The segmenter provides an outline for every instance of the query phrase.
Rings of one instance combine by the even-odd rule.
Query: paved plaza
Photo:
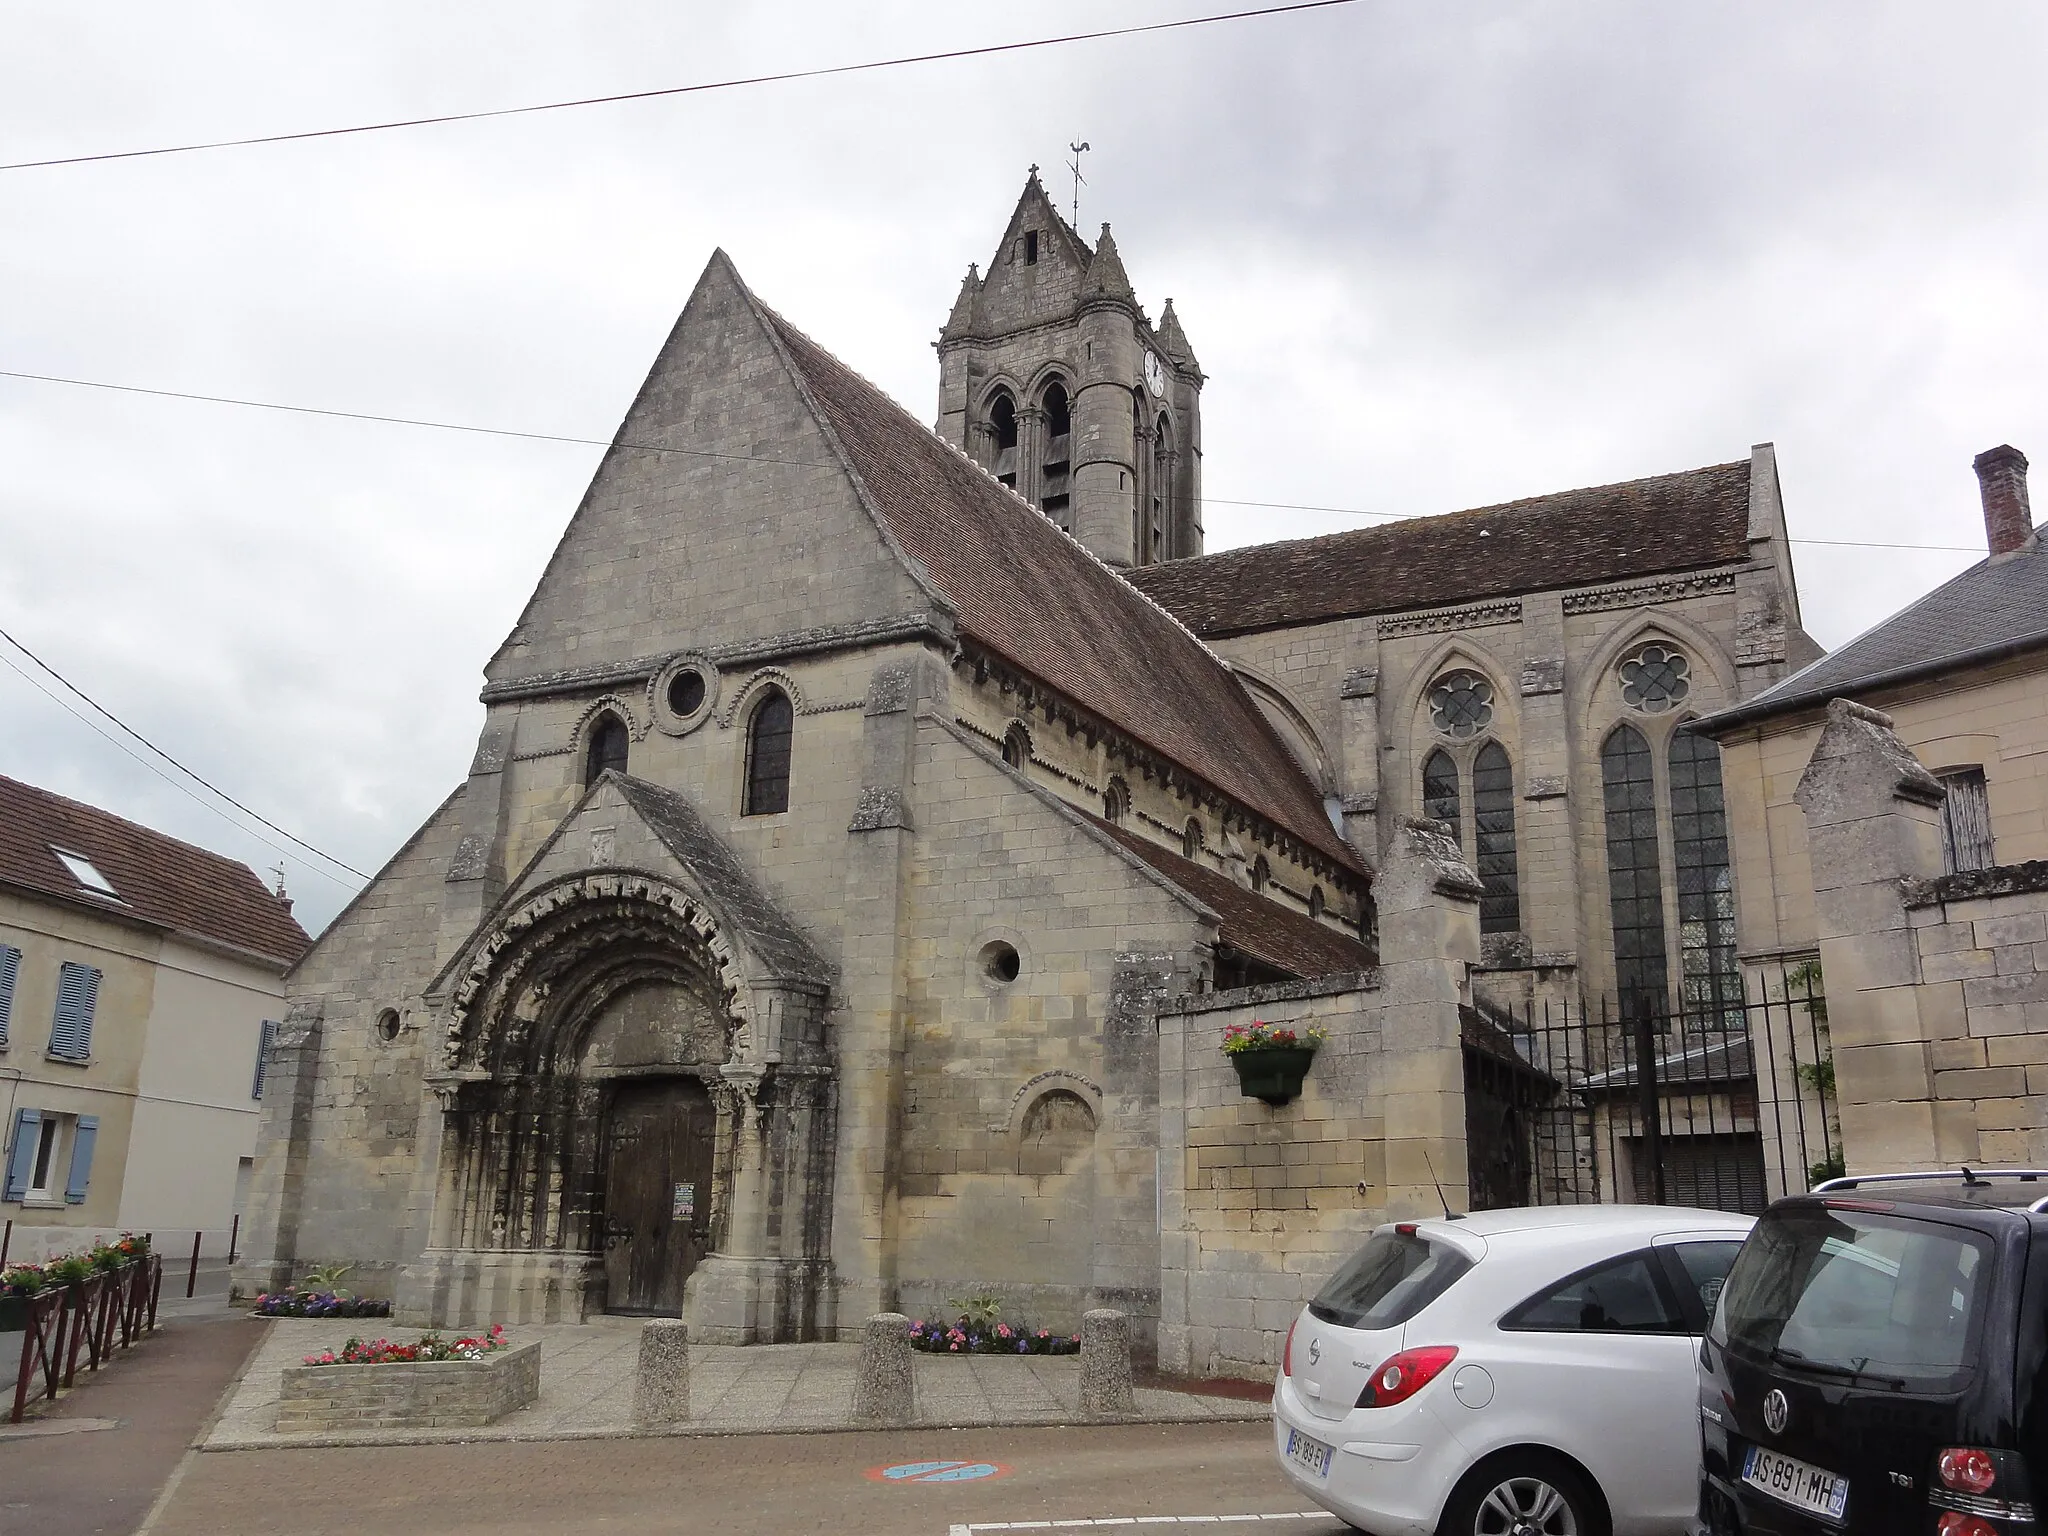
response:
[[[420,1333],[368,1319],[250,1321],[267,1334],[202,1445],[206,1451],[317,1445],[395,1445],[488,1440],[568,1440],[637,1434],[632,1415],[640,1320],[602,1317],[585,1324],[528,1325],[512,1332],[515,1344],[538,1338],[542,1346],[541,1392],[535,1403],[483,1428],[280,1434],[274,1426],[282,1369],[319,1350],[338,1347],[350,1334],[408,1340]],[[788,1433],[857,1428],[851,1414],[858,1345],[832,1344],[693,1346],[690,1351],[691,1417],[672,1432],[686,1434]],[[916,1424],[933,1428],[1082,1423],[1078,1357],[933,1356],[918,1354],[913,1361]],[[1138,1422],[1163,1423],[1263,1420],[1269,1411],[1263,1402],[1139,1387],[1135,1394]]]

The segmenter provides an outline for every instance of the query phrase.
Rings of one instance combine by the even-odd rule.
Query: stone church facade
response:
[[[514,629],[486,669],[486,718],[470,773],[295,968],[268,1072],[244,1288],[275,1287],[313,1263],[354,1263],[353,1283],[432,1323],[679,1311],[706,1342],[828,1337],[887,1307],[918,1311],[982,1288],[1053,1322],[1100,1303],[1160,1315],[1161,1009],[1257,987],[1344,989],[1375,973],[1374,871],[1418,813],[1446,822],[1481,875],[1479,987],[1509,998],[1617,985],[1616,869],[1629,874],[1623,984],[1645,987],[1647,912],[1658,909],[1672,987],[1696,964],[1698,857],[1702,771],[1674,727],[1775,681],[1803,648],[1772,458],[1311,541],[1202,555],[1198,363],[1172,310],[1147,318],[1106,229],[1092,247],[1063,222],[1032,178],[986,276],[972,270],[940,338],[940,429],[931,431],[757,299],[720,252],[693,292]]]

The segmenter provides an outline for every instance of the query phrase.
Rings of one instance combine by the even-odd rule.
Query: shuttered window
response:
[[[20,949],[10,946],[0,945],[0,1048],[5,1048],[8,1042],[8,1029],[21,956]]]
[[[82,1062],[90,1057],[91,1034],[102,972],[95,968],[74,962],[64,962],[60,969],[57,1005],[53,1017],[48,1054],[59,1059]]]
[[[1447,823],[1454,839],[1462,843],[1459,781],[1456,767],[1448,754],[1440,749],[1431,752],[1424,762],[1422,773],[1423,817]]]
[[[11,1202],[21,1202],[28,1190],[41,1142],[43,1118],[39,1110],[28,1108],[17,1109],[8,1144],[5,1165],[4,1199]]]
[[[263,1096],[264,1078],[267,1063],[278,1026],[276,1021],[264,1020],[261,1025],[252,1086],[252,1099],[260,1100]]]
[[[74,1127],[65,1196],[66,1203],[81,1204],[86,1199],[99,1122],[96,1116],[78,1116]]]
[[[1940,822],[1945,873],[1991,868],[1995,863],[1985,774],[1981,766],[1949,771],[1938,776],[1948,792]]]
[[[1488,742],[1474,758],[1472,791],[1475,840],[1475,865],[1484,889],[1480,904],[1480,929],[1483,934],[1519,931],[1519,896],[1512,765],[1507,753],[1497,742]]]

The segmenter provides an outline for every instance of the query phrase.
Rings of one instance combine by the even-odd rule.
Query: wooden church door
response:
[[[705,1088],[693,1079],[622,1085],[612,1102],[607,1149],[605,1260],[608,1312],[679,1316],[687,1277],[710,1248],[710,1203],[716,1114]]]

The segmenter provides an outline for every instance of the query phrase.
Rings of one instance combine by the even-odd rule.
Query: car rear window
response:
[[[1950,1390],[1967,1374],[1983,1299],[1988,1294],[1994,1251],[1990,1238],[1966,1228],[1838,1207],[1800,1206],[1767,1215],[1755,1228],[1729,1275],[1711,1333],[1715,1341],[1742,1354],[1800,1371],[1859,1379],[1862,1384],[1924,1390]]]
[[[1399,1326],[1417,1314],[1471,1267],[1471,1260],[1450,1245],[1431,1241],[1418,1234],[1382,1230],[1350,1258],[1310,1303],[1311,1311],[1321,1320],[1352,1328],[1379,1329]]]

